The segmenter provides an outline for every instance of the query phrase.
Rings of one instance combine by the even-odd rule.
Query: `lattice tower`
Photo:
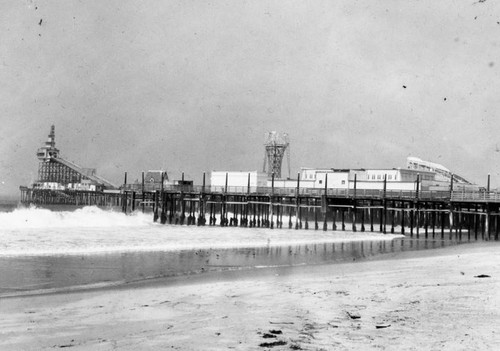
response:
[[[288,172],[290,177],[289,142],[288,133],[282,133],[273,131],[266,134],[265,149],[265,154],[263,171],[266,172],[266,163],[267,165],[267,173],[270,178],[274,172],[275,178],[281,178],[281,174],[282,162],[285,155],[287,155],[288,167]]]

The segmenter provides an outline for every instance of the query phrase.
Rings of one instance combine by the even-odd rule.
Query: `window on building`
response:
[[[377,175],[377,179],[381,180],[379,179],[381,179],[381,175],[379,175],[381,174]]]
[[[372,175],[372,180],[376,179],[375,178],[375,175]]]
[[[392,180],[392,175],[388,175],[388,179],[391,180]]]
[[[343,186],[345,184],[345,180],[342,180],[341,183]]]
[[[322,184],[322,180],[319,180],[319,184]]]

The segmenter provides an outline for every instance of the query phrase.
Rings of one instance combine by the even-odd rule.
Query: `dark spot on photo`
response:
[[[268,333],[264,333],[262,336],[262,338],[276,338],[276,335],[270,334]]]
[[[276,342],[264,343],[259,344],[260,347],[269,347],[282,346],[288,344],[284,341],[274,341]]]

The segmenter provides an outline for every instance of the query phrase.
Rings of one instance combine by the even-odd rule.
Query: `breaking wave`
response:
[[[152,213],[138,212],[126,215],[118,211],[107,210],[94,207],[86,207],[72,211],[55,211],[32,207],[30,208],[18,208],[10,212],[0,213],[0,257],[26,255],[65,255],[119,252],[171,251],[219,248],[242,248],[271,247],[317,243],[347,242],[373,240],[391,240],[399,236],[376,233],[333,232],[329,231],[279,229],[227,227],[211,226],[203,227],[154,223]]]
[[[145,214],[138,212],[128,215],[115,211],[101,209],[93,206],[89,206],[73,211],[53,211],[46,209],[33,207],[25,208],[18,208],[11,212],[6,212],[0,213],[0,220],[1,228],[6,229],[16,229],[37,228],[41,229],[60,228],[94,228],[139,227],[151,225],[152,221],[151,214]]]

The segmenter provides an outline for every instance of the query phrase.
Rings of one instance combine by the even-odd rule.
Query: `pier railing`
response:
[[[477,192],[457,191],[452,192],[451,201],[458,202],[500,202],[500,193],[495,192],[481,191]]]
[[[170,192],[199,193],[232,194],[269,195],[288,196],[320,196],[325,195],[325,188],[312,188],[272,187],[222,186],[179,185],[168,185],[163,187],[163,191]],[[414,199],[431,200],[429,199],[445,200],[450,199],[450,191],[426,191],[392,190],[372,189],[356,189],[334,188],[327,188],[326,193],[329,197],[348,198],[374,198]],[[139,184],[128,184],[123,187],[123,191],[130,191],[141,192],[143,188],[145,192],[152,192],[161,190],[160,184],[144,184],[144,188]]]

